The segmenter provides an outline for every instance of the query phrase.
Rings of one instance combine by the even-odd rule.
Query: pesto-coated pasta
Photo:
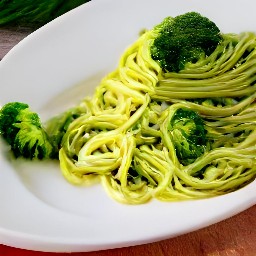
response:
[[[124,51],[117,68],[103,79],[96,89],[95,93],[91,98],[87,98],[82,102],[84,109],[84,114],[75,119],[69,126],[62,140],[62,146],[59,153],[61,169],[65,178],[73,184],[89,184],[98,180],[102,183],[109,195],[119,202],[131,204],[142,204],[153,198],[164,201],[173,201],[213,197],[234,191],[246,185],[256,177],[256,107],[255,103],[256,93],[256,35],[251,32],[236,34],[222,34],[223,39],[209,56],[205,56],[194,62],[187,63],[184,68],[178,72],[168,72],[161,67],[158,61],[153,59],[151,55],[151,47],[157,35],[157,29],[152,29],[141,35],[136,42]],[[178,157],[177,150],[169,125],[175,111],[181,108],[191,110],[197,113],[203,120],[207,140],[202,155],[187,164],[183,164]]]

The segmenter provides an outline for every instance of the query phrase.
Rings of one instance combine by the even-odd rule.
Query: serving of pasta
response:
[[[77,107],[81,113],[75,117],[69,125],[62,139],[59,154],[60,166],[65,179],[76,185],[92,183],[99,179],[109,195],[119,202],[131,204],[142,204],[153,198],[164,201],[171,201],[206,198],[224,194],[237,190],[252,181],[256,174],[256,113],[255,109],[256,87],[256,34],[249,32],[237,34],[221,34],[221,39],[211,53],[202,55],[195,61],[190,59],[179,71],[169,71],[156,59],[152,57],[152,48],[156,39],[159,35],[159,25],[141,34],[135,43],[126,49],[120,59],[118,67],[114,71],[103,78],[92,97],[86,98]],[[178,116],[179,109],[184,111]]]

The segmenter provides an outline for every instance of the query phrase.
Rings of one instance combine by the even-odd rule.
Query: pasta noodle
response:
[[[210,56],[195,63],[191,63],[178,73],[172,72],[163,72],[157,61],[152,59],[150,53],[150,47],[156,35],[151,31],[147,31],[133,44],[125,51],[116,70],[103,78],[92,97],[83,101],[87,112],[72,122],[63,138],[59,156],[62,173],[68,181],[74,184],[89,184],[99,179],[109,195],[119,202],[131,204],[142,204],[153,198],[164,201],[172,201],[205,198],[220,195],[234,191],[244,186],[253,180],[256,174],[256,108],[255,104],[256,92],[256,37],[255,33],[227,34],[223,35],[224,39]],[[169,135],[168,126],[171,114],[175,109],[183,107],[196,111],[203,118],[207,132],[208,144],[204,154],[188,165],[184,165],[178,160],[172,139]]]

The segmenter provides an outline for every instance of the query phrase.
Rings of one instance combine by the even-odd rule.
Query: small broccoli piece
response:
[[[177,72],[185,68],[186,63],[194,63],[203,58],[210,55],[221,41],[222,37],[219,29],[215,23],[195,12],[190,12],[177,16],[175,18],[169,17],[165,18],[162,23],[161,23],[155,27],[155,31],[157,31],[157,35],[151,47],[151,55],[154,60],[159,61],[160,65],[165,72]]]
[[[59,154],[59,151],[63,145],[62,144],[62,140],[67,131],[69,127],[76,119],[80,118],[84,118],[85,119],[80,119],[80,124],[83,124],[84,120],[86,120],[91,113],[90,107],[86,98],[84,100],[79,103],[81,104],[76,105],[53,117],[47,120],[44,124],[45,131],[46,131],[54,148],[55,152],[55,157],[57,158]]]
[[[59,149],[63,146],[61,144],[63,136],[65,135],[69,126],[72,122],[83,114],[82,110],[79,106],[75,108],[72,108],[48,120],[45,124],[45,130],[47,133],[55,150],[55,158],[57,158],[59,153]]]
[[[48,136],[43,128],[39,117],[37,113],[32,112],[27,104],[18,102],[11,102],[4,105],[0,111],[0,133],[7,142],[10,145],[15,157],[21,157],[32,159],[38,159],[51,158],[52,156],[53,148],[49,140]]]
[[[168,129],[171,134],[173,143],[176,151],[176,154],[179,160],[183,165],[187,165],[194,162],[196,159],[204,153],[206,146],[207,139],[206,138],[206,130],[204,126],[204,122],[200,115],[192,110],[184,108],[178,108],[172,117]]]

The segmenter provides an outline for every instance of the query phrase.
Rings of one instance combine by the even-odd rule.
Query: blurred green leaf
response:
[[[90,0],[0,0],[0,26],[7,25],[23,25],[31,27],[39,27],[49,22],[59,16],[89,1]]]

